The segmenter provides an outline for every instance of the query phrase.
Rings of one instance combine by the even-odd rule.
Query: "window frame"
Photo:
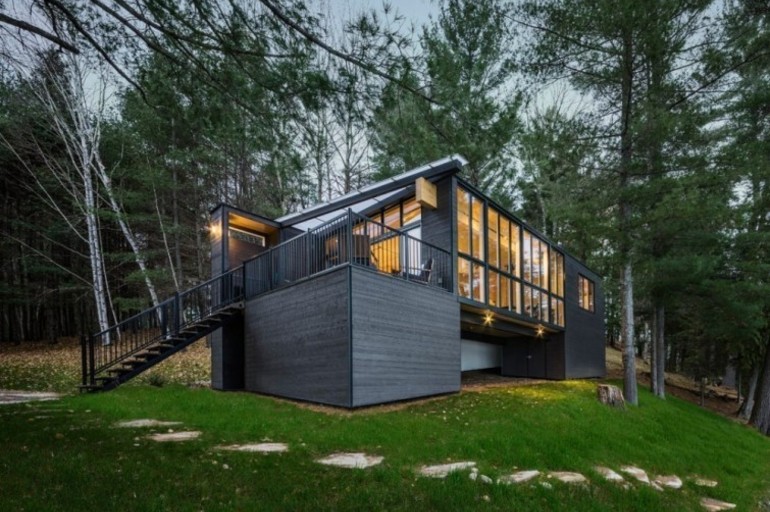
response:
[[[578,284],[577,288],[578,296],[578,305],[581,310],[594,314],[596,311],[596,305],[595,282],[591,279],[584,275],[579,273],[578,276]],[[584,283],[588,285],[587,290],[588,293],[584,295]],[[585,298],[583,298],[587,295],[589,303],[588,305],[584,304]]]

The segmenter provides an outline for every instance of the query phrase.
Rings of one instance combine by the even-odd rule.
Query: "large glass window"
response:
[[[471,239],[472,247],[472,256],[480,260],[484,260],[484,244],[483,246],[484,235],[483,202],[478,198],[472,196],[472,209],[471,207],[472,219]]]
[[[551,258],[550,289],[551,293],[560,297],[564,297],[564,256],[556,251],[551,251]]]
[[[523,258],[522,256],[523,277],[525,281],[532,282],[532,237],[530,233],[524,230],[523,239]]]
[[[594,282],[587,278],[581,275],[578,276],[579,306],[583,309],[591,312],[595,312],[595,289]]]
[[[458,260],[458,276],[457,280],[458,284],[458,294],[463,297],[471,298],[471,285],[470,262],[468,259],[460,257]]]
[[[486,302],[485,289],[485,271],[484,266],[476,263],[472,263],[472,275],[473,281],[472,285],[473,289],[473,299],[479,302]]]
[[[515,220],[465,189],[457,187],[457,248],[459,253],[458,266],[458,292],[460,296],[484,303],[492,307],[512,311],[540,321],[564,325],[564,256],[552,249],[550,245],[519,225]]]
[[[487,231],[488,235],[488,250],[489,252],[487,260],[490,266],[501,268],[498,248],[499,246],[499,214],[494,210],[490,208],[488,210],[488,227]]]
[[[471,204],[470,194],[462,189],[457,189],[457,245],[459,253],[471,254],[470,243],[470,202]]]

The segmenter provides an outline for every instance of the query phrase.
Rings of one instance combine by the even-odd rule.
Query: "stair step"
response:
[[[96,391],[103,390],[105,386],[97,384],[90,385],[92,384],[88,384],[86,385],[79,385],[78,388],[81,391]]]

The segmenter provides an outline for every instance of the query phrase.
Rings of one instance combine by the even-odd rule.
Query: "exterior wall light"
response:
[[[485,326],[490,326],[493,322],[494,318],[494,314],[490,311],[487,311],[484,315],[483,322]]]
[[[545,330],[544,326],[540,325],[538,325],[536,329],[536,335],[539,339],[540,338],[544,337],[545,331]]]

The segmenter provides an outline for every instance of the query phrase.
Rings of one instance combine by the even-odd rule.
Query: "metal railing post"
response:
[[[85,335],[81,334],[81,358],[82,380],[82,385],[87,385],[88,368],[86,339]]]
[[[177,291],[174,295],[174,315],[173,322],[174,330],[173,334],[178,334],[180,330],[180,325],[181,321],[180,312],[181,303],[180,299],[180,295]]]
[[[406,280],[409,281],[410,269],[409,249],[409,245],[410,239],[400,234],[404,241],[404,247],[405,266],[404,264],[405,270],[404,274]]]
[[[95,345],[94,336],[90,335],[88,338],[89,366],[89,380],[91,385],[95,385]]]
[[[242,265],[242,285],[241,300],[245,300],[247,295],[246,290],[247,281],[246,272],[246,265],[244,262]]]
[[[353,213],[351,209],[348,209],[347,224],[347,231],[346,235],[347,241],[347,255],[346,253],[348,263],[353,263],[354,260],[353,255],[353,246],[352,229],[353,219],[352,217]]]

